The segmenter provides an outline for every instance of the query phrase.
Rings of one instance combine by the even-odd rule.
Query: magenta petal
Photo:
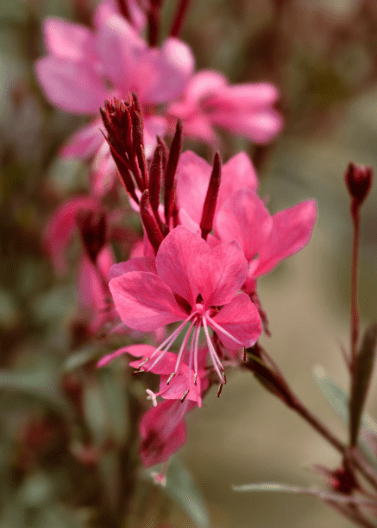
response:
[[[223,165],[222,169],[221,182],[217,204],[217,209],[239,189],[246,186],[256,192],[258,185],[258,180],[256,172],[248,155],[244,152],[241,152],[231,158]]]
[[[141,439],[140,450],[140,456],[145,467],[149,467],[168,460],[186,441],[186,427],[179,408],[182,404],[178,401],[171,400],[159,403],[157,406],[150,409],[143,415],[139,427]]]
[[[273,222],[273,226],[270,237],[266,241],[264,246],[260,253],[257,266],[253,275],[258,276],[266,273],[274,267],[282,260],[294,254],[302,249],[310,240],[313,230],[317,214],[316,205],[315,200],[307,200],[292,207],[277,213],[272,218]]]
[[[138,258],[133,258],[125,262],[118,263],[113,265],[110,270],[110,279],[112,279],[119,276],[132,271],[139,271],[155,273],[156,274],[155,260],[151,258],[143,257],[136,257]]]
[[[96,210],[100,207],[99,203],[95,198],[87,196],[73,198],[57,209],[47,225],[44,238],[44,243],[46,250],[58,272],[62,273],[66,272],[68,267],[65,255],[65,250],[75,229],[76,223],[76,216],[80,210]]]
[[[169,288],[158,276],[147,272],[132,271],[111,280],[109,284],[116,308],[123,322],[132,329],[144,331],[153,331],[164,325],[184,319],[186,314],[182,312]]]
[[[231,350],[241,348],[241,346],[249,347],[255,344],[260,335],[262,330],[260,317],[257,309],[246,294],[240,293],[234,297],[230,303],[221,308],[220,312],[212,319],[227,332],[236,338],[240,343],[236,342],[216,327],[210,324],[221,340],[224,345]]]
[[[186,44],[175,38],[169,38],[164,43],[159,54],[153,56],[153,61],[151,65],[155,68],[158,73],[156,80],[151,89],[145,96],[146,102],[157,104],[170,101],[177,98],[182,94],[187,83],[194,69],[194,58],[190,49]]]
[[[36,72],[40,83],[49,101],[61,109],[66,111],[80,114],[97,113],[99,108],[108,95],[100,77],[87,62],[73,62],[51,56],[37,60],[36,65]]]
[[[100,131],[101,122],[97,119],[81,128],[74,134],[67,141],[60,151],[60,156],[67,158],[76,157],[81,159],[85,159],[93,155],[100,147],[104,140],[104,139]]]
[[[193,265],[192,273],[197,286],[203,298],[205,308],[212,306],[221,306],[230,302],[233,298],[240,290],[247,276],[248,265],[239,245],[235,240],[230,242],[217,245],[214,249],[198,258]]]
[[[186,228],[182,226],[178,226],[170,232],[161,244],[156,257],[156,266],[158,275],[171,289],[175,293],[181,296],[193,305],[199,292],[191,273],[192,266],[196,259],[205,253],[209,252],[209,248],[205,241],[198,235],[191,232]]]
[[[165,400],[181,400],[185,394],[189,386],[189,371],[187,366],[188,365],[182,365],[179,373],[175,375],[168,385],[169,375],[162,375],[160,382],[159,393]],[[201,406],[201,390],[200,377],[198,377],[196,386],[193,382],[194,373],[191,371],[191,387],[184,400],[189,400],[197,403],[200,408]],[[184,366],[186,369],[181,369]]]
[[[138,65],[146,48],[146,44],[138,35],[129,23],[122,16],[113,15],[107,19],[105,23],[99,27],[97,38],[97,50],[106,74],[114,85],[126,95],[128,91],[134,90],[133,84],[137,71]]]
[[[203,207],[212,169],[210,165],[201,157],[191,151],[185,151],[180,157],[177,168],[176,176],[177,180],[177,196],[179,208],[185,209],[193,220],[198,224],[200,223]]]
[[[104,356],[97,364],[97,368],[99,368],[107,365],[116,358],[127,353],[132,355],[136,357],[140,357],[151,355],[155,349],[153,346],[140,344],[141,345],[132,345],[121,348],[111,353]],[[140,360],[137,362],[140,363]]]
[[[50,17],[45,20],[43,27],[46,47],[50,53],[56,57],[70,61],[95,60],[94,43],[94,34],[85,26],[63,20],[58,18]]]
[[[247,260],[251,260],[262,248],[272,229],[272,219],[262,200],[258,197],[252,189],[243,188],[234,193],[229,200],[227,200],[219,210],[215,218],[215,227],[219,238],[223,241],[237,240],[241,247]]]
[[[202,70],[195,74],[191,79],[186,89],[185,96],[189,100],[198,102],[202,99],[211,95],[221,92],[227,85],[227,81],[226,77],[219,73],[211,70]]]
[[[78,273],[78,283],[79,303],[81,307],[86,307],[98,312],[107,308],[108,290],[98,275],[98,271],[88,257],[84,254],[81,260]],[[108,278],[110,268],[114,262],[114,257],[111,249],[109,246],[105,246],[100,252],[97,257],[97,263],[104,278]]]

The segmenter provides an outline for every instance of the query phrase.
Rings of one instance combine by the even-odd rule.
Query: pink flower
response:
[[[301,250],[310,240],[316,218],[316,206],[314,200],[308,200],[271,216],[264,203],[257,195],[258,180],[253,166],[245,153],[240,153],[233,157],[223,166],[214,219],[214,234],[222,242],[237,240],[249,264],[248,277],[242,289],[247,293],[254,293],[256,278],[272,270],[279,262]],[[188,151],[182,154],[177,169],[177,197],[180,221],[195,233],[200,231],[199,226],[212,168],[207,162],[192,152]],[[212,238],[211,246],[219,242]]]
[[[229,85],[226,78],[219,73],[209,70],[204,70],[194,75],[187,86],[182,101],[171,103],[168,109],[171,116],[182,118],[185,134],[212,144],[217,142],[217,136],[213,127],[218,127],[245,137],[258,144],[264,144],[272,141],[281,130],[283,125],[282,117],[273,107],[279,96],[278,90],[272,85],[268,83],[250,83]]]
[[[123,322],[130,328],[147,332],[177,321],[183,321],[162,344],[154,350],[149,359],[143,359],[149,371],[163,359],[186,325],[188,325],[174,365],[171,369],[167,384],[174,384],[183,363],[188,365],[188,379],[185,392],[180,394],[182,399],[186,398],[195,387],[199,372],[198,357],[200,328],[203,327],[209,354],[222,385],[225,381],[223,367],[209,333],[209,326],[216,333],[224,346],[231,350],[236,350],[244,346],[249,347],[255,343],[261,332],[261,324],[257,309],[246,294],[238,292],[245,281],[247,273],[247,262],[241,251],[237,242],[233,241],[218,245],[213,249],[198,235],[191,232],[183,226],[178,226],[169,233],[160,245],[155,260],[142,258],[136,259],[126,262],[109,284],[116,308]],[[183,361],[184,356],[188,356],[187,361]]]
[[[112,11],[111,3],[107,2],[99,7],[94,18],[95,26],[94,30],[55,18],[48,18],[44,25],[45,41],[49,54],[36,62],[37,77],[49,101],[60,109],[77,114],[97,115],[105,99],[110,99],[114,96],[126,98],[130,92],[136,92],[143,107],[145,116],[144,125],[147,156],[155,144],[155,134],[164,135],[166,127],[166,119],[155,114],[154,106],[173,100],[180,96],[193,70],[194,60],[190,50],[184,43],[174,38],[167,39],[161,48],[149,48],[147,44],[124,18]],[[65,156],[89,157],[97,153],[104,141],[99,129],[100,121],[97,119],[77,132],[62,151]],[[105,164],[109,149],[99,152],[100,158],[96,160],[97,165]]]

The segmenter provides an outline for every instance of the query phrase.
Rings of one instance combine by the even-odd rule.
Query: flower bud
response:
[[[368,194],[372,184],[373,174],[372,168],[363,166],[357,166],[351,162],[348,167],[345,174],[345,179],[346,185],[351,196],[355,202],[355,205],[360,206]]]

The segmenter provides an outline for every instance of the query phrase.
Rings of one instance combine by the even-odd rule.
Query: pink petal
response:
[[[219,109],[215,112],[211,113],[211,122],[215,125],[222,127],[236,134],[243,136],[252,141],[259,144],[264,144],[273,140],[280,132],[283,126],[283,120],[280,114],[276,111],[272,109],[257,110],[251,109],[251,111],[236,111]]]
[[[228,107],[234,109],[246,110],[270,106],[278,100],[279,96],[279,92],[277,88],[269,83],[246,83],[227,86],[226,89],[219,91],[211,100],[211,104],[215,104],[219,106],[223,105],[224,109]]]
[[[96,27],[98,27],[106,23],[107,19],[113,15],[118,15],[120,14],[115,0],[103,0],[99,5],[96,10],[94,16],[94,23]],[[144,13],[140,9],[135,0],[128,0],[128,4],[130,11],[132,21],[132,25],[139,33],[144,27],[146,22]]]
[[[188,100],[195,101],[199,101],[204,98],[214,94],[218,93],[227,86],[227,81],[226,77],[217,72],[209,70],[202,70],[194,75],[191,79],[186,89],[185,96]]]
[[[121,16],[113,15],[106,20],[99,28],[96,40],[98,54],[105,72],[113,84],[126,95],[130,91],[134,91],[134,85],[135,79],[138,74],[138,65],[146,49],[146,44],[138,35],[132,26]]]
[[[229,200],[227,200],[219,210],[215,218],[215,225],[218,236],[223,241],[237,240],[241,247],[247,260],[251,260],[262,248],[272,229],[272,219],[268,211],[259,197],[251,189],[243,188],[234,193]]]
[[[145,154],[148,159],[152,156],[154,149],[157,145],[157,140],[156,135],[162,137],[166,135],[167,126],[167,122],[165,118],[161,116],[146,115],[144,118],[144,140]]]
[[[107,143],[103,138],[102,142],[92,163],[90,177],[91,189],[92,193],[100,197],[102,197],[112,189],[116,181],[116,166],[111,154]]]
[[[70,61],[80,61],[89,60],[94,61],[96,57],[94,49],[94,34],[85,26],[70,22],[58,18],[48,17],[45,21],[43,25],[45,44],[49,52],[56,57]]]
[[[201,157],[191,151],[184,151],[180,157],[178,164],[176,173],[177,183],[177,197],[179,207],[185,209],[196,223],[199,224],[201,219],[203,207],[212,169],[210,165]]]
[[[273,225],[270,236],[261,250],[254,276],[259,276],[268,272],[282,260],[300,251],[310,240],[313,230],[317,214],[316,208],[316,204],[314,200],[307,200],[276,214],[272,217]]]
[[[153,55],[151,66],[157,71],[156,80],[145,94],[145,102],[157,104],[170,101],[177,98],[182,94],[187,83],[193,72],[194,66],[194,58],[190,48],[186,44],[175,38],[168,38],[162,46],[160,53]]]
[[[140,358],[144,356],[150,356],[156,348],[150,345],[136,344],[138,345],[132,345],[121,348],[113,352],[102,357],[97,364],[97,368],[99,368],[107,365],[116,358],[127,353]],[[140,365],[140,360],[138,362]]]
[[[178,406],[183,405],[178,401],[171,400],[160,403],[146,412],[141,419],[139,427],[141,439],[140,450],[140,456],[145,467],[149,467],[168,460],[186,441],[186,427],[182,416],[179,420],[180,414]]]
[[[116,308],[122,320],[126,325],[135,330],[148,331],[152,331],[164,325],[184,319],[186,315],[180,308],[168,286],[157,276],[151,273],[145,272],[133,271],[117,277],[113,278],[109,284]]]
[[[76,216],[80,210],[96,210],[100,207],[99,203],[95,198],[88,196],[81,196],[70,200],[57,209],[47,225],[44,237],[44,243],[46,250],[58,272],[63,273],[67,271],[68,266],[64,252],[74,231],[76,224]]]
[[[78,130],[77,132],[70,137],[60,151],[60,156],[67,158],[76,158],[85,159],[93,155],[103,143],[104,139],[100,131],[101,121],[96,119]]]
[[[241,344],[239,344],[223,333],[219,329],[212,325],[213,328],[218,335],[224,345],[231,350],[239,349],[241,346],[250,347],[256,342],[260,335],[262,330],[260,317],[257,309],[248,296],[244,293],[240,293],[234,297],[230,303],[222,307],[219,313],[212,319],[227,332],[236,338]]]
[[[171,289],[175,293],[186,299],[192,306],[195,302],[199,291],[192,276],[192,266],[195,260],[202,255],[209,252],[209,248],[205,241],[198,235],[191,232],[183,226],[178,226],[170,232],[161,244],[156,257],[156,268],[159,276]]]
[[[181,400],[189,387],[189,371],[187,365],[182,365],[178,374],[175,375],[168,385],[167,384],[172,370],[165,375],[161,375],[159,393],[165,400]],[[196,386],[193,382],[194,376],[193,370],[191,373],[191,387],[184,400],[189,400],[197,403],[198,407],[201,407],[201,388],[200,379],[198,376]],[[185,369],[181,368],[185,366]]]
[[[192,272],[195,281],[199,291],[203,298],[205,308],[212,306],[221,306],[230,302],[233,298],[240,290],[246,278],[248,269],[248,265],[239,245],[236,241],[229,242],[217,245],[214,249],[198,258],[193,265]]]
[[[109,294],[108,290],[98,276],[98,272],[88,257],[84,254],[81,260],[78,273],[78,285],[79,301],[80,305],[96,311],[100,311],[106,308],[108,303],[107,300]],[[98,265],[104,277],[108,277],[110,268],[114,261],[114,257],[110,247],[104,247],[99,254],[97,258]]]
[[[145,257],[136,257],[138,258],[133,258],[125,262],[118,263],[113,265],[110,270],[110,279],[120,276],[131,271],[139,271],[155,273],[156,275],[156,268],[154,259]]]
[[[66,111],[80,114],[97,113],[99,108],[108,95],[100,77],[94,70],[88,62],[73,62],[51,56],[39,59],[36,63],[36,71],[38,79],[44,90],[47,98],[55,106]]]
[[[244,152],[241,152],[231,158],[223,165],[222,169],[221,182],[217,204],[217,210],[234,192],[243,187],[247,187],[256,192],[258,185],[258,180],[256,172],[248,155]]]

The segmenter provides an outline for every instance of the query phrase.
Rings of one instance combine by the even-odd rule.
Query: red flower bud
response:
[[[349,192],[354,201],[356,206],[360,206],[365,199],[368,194],[372,184],[373,174],[372,168],[363,166],[356,166],[351,162],[348,167],[345,174],[345,181]]]

